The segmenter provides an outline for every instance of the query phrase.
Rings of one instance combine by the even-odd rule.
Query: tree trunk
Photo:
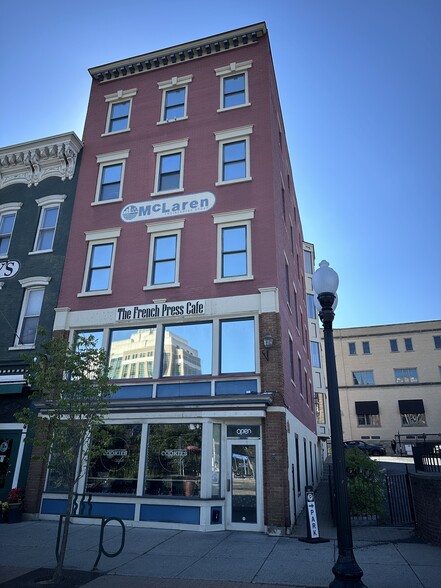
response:
[[[60,546],[59,556],[52,580],[55,584],[61,580],[62,576],[64,562],[67,546],[68,537],[69,531],[69,527],[71,519],[72,506],[74,497],[74,493],[73,486],[70,486],[68,493],[66,511],[62,533],[61,548]]]

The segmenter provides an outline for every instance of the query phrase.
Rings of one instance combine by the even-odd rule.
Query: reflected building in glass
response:
[[[118,389],[103,422],[109,441],[105,454],[88,465],[77,491],[89,493],[97,511],[145,526],[205,531],[238,530],[288,534],[305,502],[305,485],[317,485],[321,474],[321,452],[317,441],[312,361],[317,362],[316,348],[309,345],[302,230],[266,24],[260,23],[89,69],[92,85],[83,138],[88,148],[82,159],[60,295],[53,330],[73,341],[77,334],[92,334],[108,354],[110,375]],[[53,517],[65,498],[61,488],[58,492],[48,483],[41,498],[40,517]]]

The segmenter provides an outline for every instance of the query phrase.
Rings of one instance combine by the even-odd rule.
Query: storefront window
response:
[[[109,494],[136,494],[138,474],[141,428],[140,424],[109,425],[100,427],[94,434],[95,442],[92,438],[92,455],[96,454],[97,438],[104,442],[104,448],[97,456],[92,458],[89,465],[86,484],[86,492]]]
[[[148,441],[145,484],[144,493],[148,495],[191,496],[200,496],[200,487],[202,443],[202,424],[151,424],[148,430]]]
[[[255,372],[255,346],[254,323],[254,319],[235,320],[221,321],[221,373],[236,373]]]
[[[194,323],[192,324],[168,326],[164,329],[163,351],[162,366],[162,376],[194,376],[212,374],[212,323]]]
[[[147,377],[151,377],[153,369],[154,354],[156,338],[156,327],[150,327],[141,329],[127,329],[115,330],[111,332],[111,337],[109,353],[109,377],[112,379],[130,379]]]
[[[212,498],[217,498],[221,496],[221,424],[213,424],[212,453],[212,473],[211,494]]]

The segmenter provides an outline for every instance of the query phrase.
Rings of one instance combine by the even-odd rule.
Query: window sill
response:
[[[185,117],[182,117],[160,121],[157,122],[156,125],[165,125],[171,123],[177,122],[188,119],[188,116],[183,116]]]
[[[249,102],[242,104],[226,108],[221,108],[217,109],[218,114],[219,113],[223,112],[227,112],[238,109],[251,106],[251,103]]]
[[[44,250],[32,251],[28,252],[28,255],[37,255],[47,253],[53,253],[53,249],[47,249],[49,250]]]
[[[246,281],[253,280],[255,276],[251,275],[249,276],[234,276],[226,278],[217,278],[212,282],[215,283],[225,283],[241,281]]]
[[[98,206],[102,205],[115,203],[124,201],[123,200],[123,198],[121,197],[117,199],[99,201],[95,201],[91,202],[91,206]]]
[[[143,289],[144,291],[162,289],[167,288],[171,288],[180,287],[180,283],[178,282],[176,283],[166,284],[150,285],[144,286]]]
[[[180,189],[170,190],[168,191],[154,192],[149,195],[152,197],[157,197],[174,194],[185,192],[183,188],[178,188]]]
[[[102,133],[101,136],[102,137],[110,136],[119,134],[123,133],[128,132],[132,129],[128,128],[127,129],[117,130],[119,131],[108,132]]]
[[[104,291],[99,291],[85,292],[81,292],[77,294],[77,297],[87,297],[91,296],[108,295],[112,294],[112,290],[106,290]]]
[[[215,186],[222,186],[252,181],[252,177],[251,176],[249,177],[241,178],[233,180],[225,181],[219,181],[215,183]]]
[[[18,350],[16,351],[21,351],[26,350],[35,349],[35,344],[24,344],[22,345],[9,347],[8,350],[11,351]]]

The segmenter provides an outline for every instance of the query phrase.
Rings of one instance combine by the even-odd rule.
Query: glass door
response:
[[[263,506],[261,496],[260,453],[260,443],[253,441],[246,441],[232,440],[228,442],[228,464],[226,485],[227,495],[227,528],[241,530],[262,530],[262,512]]]

